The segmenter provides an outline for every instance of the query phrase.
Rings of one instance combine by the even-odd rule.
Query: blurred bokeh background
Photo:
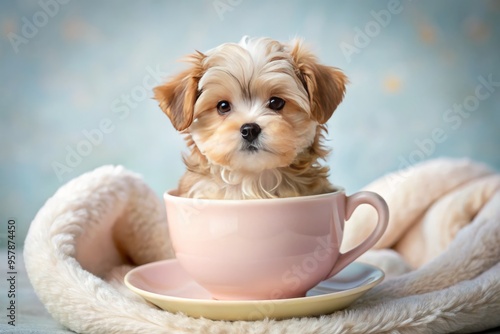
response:
[[[22,243],[29,225],[38,210],[57,189],[71,179],[102,165],[119,164],[142,175],[159,196],[167,189],[175,186],[183,171],[181,152],[185,150],[183,140],[151,98],[151,88],[183,67],[177,60],[195,50],[204,51],[225,42],[238,42],[243,35],[266,36],[285,41],[296,36],[302,36],[324,63],[343,69],[351,81],[344,101],[329,122],[331,155],[327,162],[332,168],[331,179],[352,193],[383,174],[435,157],[466,157],[487,163],[497,170],[500,166],[500,1],[419,1],[395,0],[363,2],[282,0],[114,1],[41,0],[37,1],[1,1],[0,6],[0,72],[1,200],[0,204],[1,242],[5,246],[7,219],[16,219],[18,246]]]

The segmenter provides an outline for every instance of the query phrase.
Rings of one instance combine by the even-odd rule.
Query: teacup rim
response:
[[[325,198],[343,193],[345,193],[345,188],[341,186],[333,185],[334,191],[329,192],[320,194],[290,197],[279,198],[257,199],[214,199],[196,198],[182,197],[175,194],[178,190],[177,188],[170,189],[164,192],[163,196],[166,201],[167,198],[171,198],[179,201],[186,201],[190,202],[193,201],[209,203],[218,204],[216,203],[233,204],[237,204],[268,203],[272,203],[297,202],[305,200],[311,200]]]

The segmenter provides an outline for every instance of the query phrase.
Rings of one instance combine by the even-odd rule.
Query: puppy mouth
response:
[[[246,152],[252,154],[256,154],[260,152],[265,152],[273,154],[277,154],[271,150],[265,147],[265,146],[258,142],[253,142],[251,143],[244,143],[242,146],[241,150],[242,152]]]
[[[250,142],[244,141],[241,142],[241,149],[239,149],[243,152],[253,153],[254,154],[260,152],[270,152],[270,150],[263,144],[261,140],[258,140],[261,138],[259,138],[255,140]]]
[[[260,150],[262,149],[258,144],[254,143],[248,143],[244,145],[243,146],[241,150],[245,152],[256,153]]]
[[[259,148],[253,145],[249,145],[246,149],[248,151],[252,152],[256,152],[260,149]]]

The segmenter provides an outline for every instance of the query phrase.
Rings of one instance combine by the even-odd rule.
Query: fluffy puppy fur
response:
[[[244,38],[238,43],[226,43],[205,53],[197,52],[187,57],[190,67],[166,83],[154,89],[155,98],[176,129],[185,135],[190,152],[183,157],[187,169],[179,184],[179,195],[184,197],[226,199],[243,199],[289,197],[325,193],[334,189],[327,179],[329,168],[318,163],[330,152],[321,144],[326,130],[325,124],[343,98],[347,79],[341,71],[336,68],[319,64],[317,59],[298,39],[285,44],[268,38]]]

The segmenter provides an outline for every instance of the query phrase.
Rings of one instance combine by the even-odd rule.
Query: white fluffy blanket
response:
[[[38,296],[52,316],[63,325],[79,333],[340,333],[429,333],[474,332],[500,325],[500,176],[483,165],[464,160],[438,159],[385,176],[365,188],[380,193],[387,200],[391,213],[390,225],[384,237],[374,249],[363,256],[363,260],[374,264],[386,270],[387,278],[348,309],[320,317],[250,322],[226,322],[192,318],[159,310],[126,289],[122,283],[123,276],[131,267],[173,256],[169,243],[163,204],[140,177],[119,167],[105,166],[83,175],[64,185],[41,209],[32,223],[25,244],[25,261],[30,280]],[[344,247],[350,247],[370,231],[366,223],[372,216],[370,209],[359,208],[348,225]]]

